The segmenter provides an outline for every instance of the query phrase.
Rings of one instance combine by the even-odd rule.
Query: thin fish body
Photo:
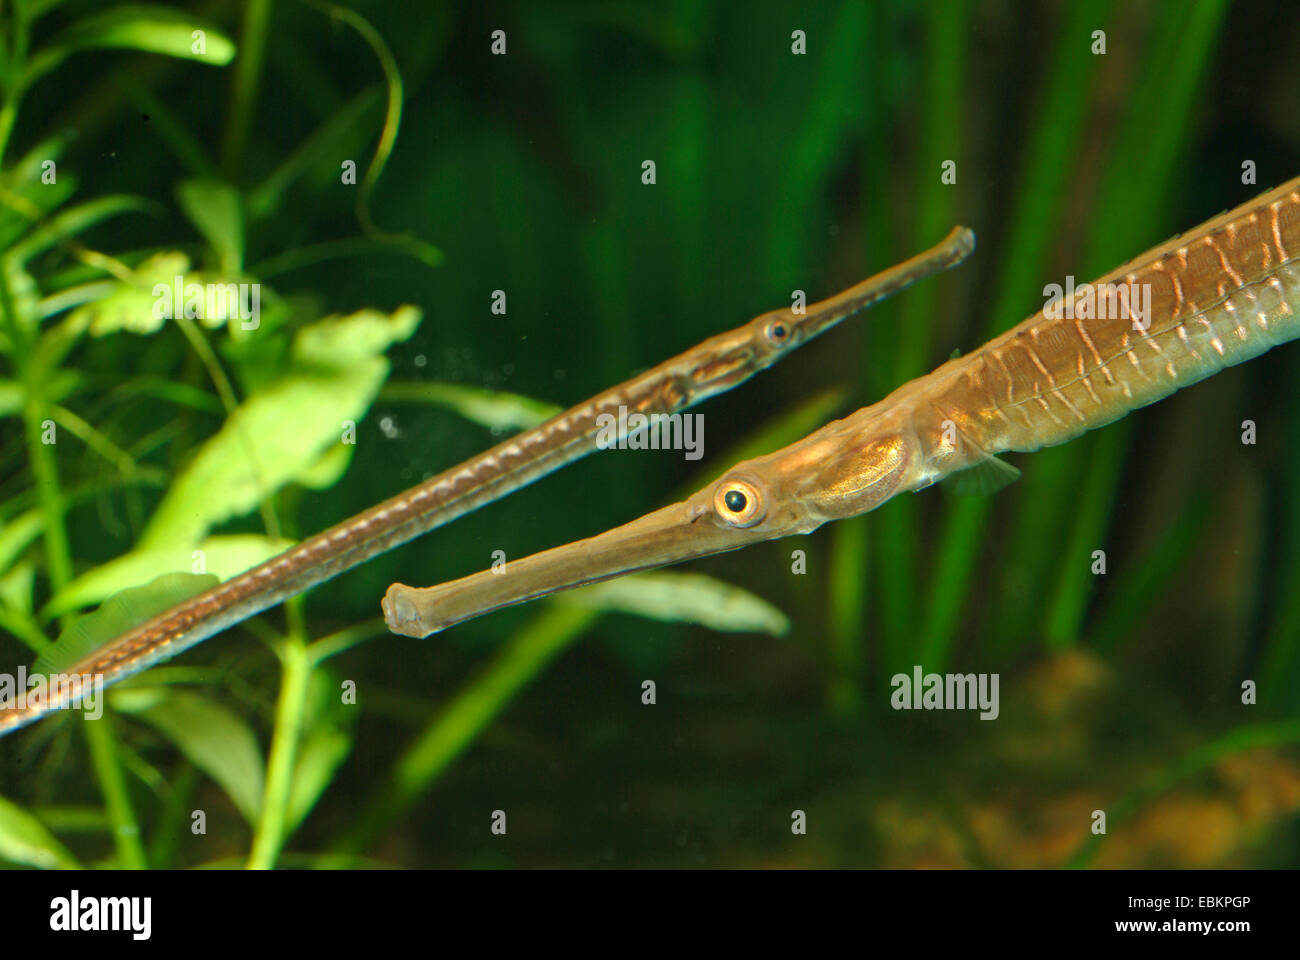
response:
[[[986,345],[981,351],[945,365],[916,383],[943,418],[959,419],[962,432],[976,439],[986,452],[1031,451],[1070,440],[1220,371],[1300,335],[1300,178],[1295,179],[1166,243],[1092,284],[1150,285],[1151,315],[1145,330],[1126,314],[1105,319],[1049,318],[1041,311]]]
[[[1150,284],[1149,311],[1122,310],[1101,318],[1079,318],[1074,296],[1049,315],[1046,308],[977,350],[906,384],[878,402],[775,453],[739,464],[692,497],[597,536],[511,562],[504,577],[484,572],[425,589],[392,584],[382,606],[392,631],[420,638],[484,613],[574,587],[818,528],[823,522],[869,512],[900,492],[918,490],[961,470],[992,466],[1015,475],[993,455],[1060,444],[1300,335],[1300,181],[1299,177],[1148,252],[1092,284]]]
[[[376,556],[504,496],[592,452],[606,423],[626,424],[618,414],[669,415],[736,386],[834,325],[925,277],[958,264],[974,250],[974,233],[958,226],[936,246],[797,314],[787,308],[764,313],[739,328],[716,336],[424,482],[326,530],[260,564],[155,616],[67,668],[67,674],[99,676],[109,686]],[[0,710],[0,736],[31,722],[71,700],[67,690],[52,694],[47,702]]]

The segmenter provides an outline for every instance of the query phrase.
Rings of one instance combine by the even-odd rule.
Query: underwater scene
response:
[[[6,0],[0,10],[0,857],[5,868],[756,868],[1277,869],[1300,863],[1300,5],[1220,0],[844,0],[840,2],[545,2]]]

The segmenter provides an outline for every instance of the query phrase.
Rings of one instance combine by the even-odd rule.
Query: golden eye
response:
[[[714,505],[718,515],[731,525],[741,528],[751,526],[761,520],[765,514],[766,508],[763,499],[756,488],[751,484],[742,480],[732,479],[719,484],[714,496]]]
[[[775,346],[785,346],[789,340],[791,333],[791,325],[785,320],[778,318],[768,322],[764,329],[764,333],[769,342]]]

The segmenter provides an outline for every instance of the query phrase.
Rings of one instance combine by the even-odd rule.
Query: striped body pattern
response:
[[[504,496],[595,450],[607,417],[623,424],[619,413],[667,416],[733,387],[782,358],[793,349],[851,315],[933,273],[957,264],[974,249],[974,235],[958,227],[940,244],[798,314],[787,308],[760,315],[742,326],[714,337],[392,498],[302,542],[267,561],[159,614],[69,667],[69,674],[100,676],[106,686],[172,656],[244,620],[399,545]],[[66,690],[44,706],[0,710],[0,735],[29,723],[70,699]]]
[[[1252,358],[1281,343],[1300,337],[1300,181],[1299,177],[1164,244],[1095,283],[1149,285],[1151,310],[1144,330],[1127,315],[1104,319],[1063,316],[1052,320],[1042,310],[978,350],[899,390],[913,392],[925,380],[924,399],[941,419],[956,421],[963,436],[976,438],[984,453],[1033,450],[1067,441],[1233,365]]]

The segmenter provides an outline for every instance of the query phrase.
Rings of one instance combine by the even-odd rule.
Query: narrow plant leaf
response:
[[[305,703],[301,739],[296,755],[285,820],[286,837],[293,833],[314,807],[349,754],[352,743],[351,727],[357,713],[355,706],[344,705],[339,694],[339,679],[328,668],[318,667],[313,671]]]
[[[38,537],[43,529],[43,512],[38,508],[33,508],[0,526],[0,574],[5,573],[32,541]]]
[[[146,5],[126,5],[80,20],[52,41],[51,49],[60,59],[73,51],[95,49],[130,49],[161,54],[222,67],[233,59],[236,51],[235,45],[226,35],[186,14],[162,6]],[[49,69],[43,62],[40,69]]]
[[[0,859],[17,864],[45,869],[57,868],[68,869],[80,869],[80,864],[49,832],[33,815],[5,798],[0,797]]]
[[[57,244],[73,238],[87,229],[107,219],[126,213],[145,213],[155,208],[144,198],[126,195],[112,195],[99,198],[64,210],[48,218],[39,225],[8,250],[6,259],[16,264],[23,264]]]
[[[557,595],[554,602],[595,610],[623,612],[661,621],[696,623],[722,632],[759,632],[779,636],[787,632],[791,623],[783,612],[748,591],[701,574],[657,571],[637,574]]]
[[[24,393],[23,389],[17,381],[6,379],[0,379],[0,417],[16,415],[22,409]]]
[[[512,393],[450,383],[405,381],[387,384],[381,393],[382,400],[390,402],[427,404],[452,410],[469,421],[496,430],[530,429],[562,411],[559,406]]]
[[[220,785],[249,823],[254,823],[260,809],[263,786],[264,759],[256,737],[250,726],[231,710],[194,692],[169,687],[162,698],[132,713],[133,717],[147,724],[176,746],[186,758]],[[129,702],[114,700],[116,708]]]
[[[82,617],[61,633],[57,642],[37,659],[32,668],[34,674],[60,674],[80,658],[140,623],[197,593],[218,584],[220,579],[210,574],[168,573],[157,577],[147,584],[123,590],[113,595],[95,611]]]
[[[182,209],[217,255],[219,269],[226,273],[237,273],[242,269],[244,248],[243,214],[239,192],[226,183],[213,179],[194,179],[181,182],[177,188],[177,196]]]

